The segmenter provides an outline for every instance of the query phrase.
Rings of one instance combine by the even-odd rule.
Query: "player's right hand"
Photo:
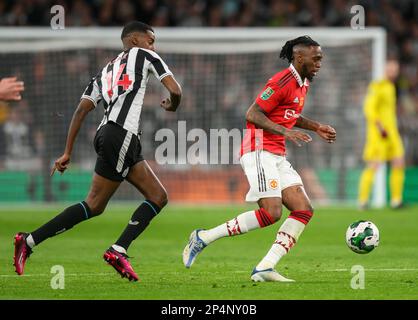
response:
[[[173,111],[172,108],[172,104],[170,98],[165,98],[167,99],[162,100],[160,104],[160,108],[161,107],[167,111]]]
[[[297,130],[287,130],[284,135],[286,139],[288,139],[290,140],[298,146],[300,147],[302,146],[301,142],[303,142],[308,143],[312,141],[312,137],[304,132]]]
[[[53,175],[56,170],[57,170],[62,174],[68,167],[69,162],[70,164],[70,155],[65,153],[62,156],[55,161],[54,166],[51,171],[51,176]]]
[[[380,132],[382,138],[385,139],[388,137],[388,134],[386,130],[385,129],[381,129]]]
[[[377,127],[382,138],[385,139],[387,138],[388,134],[387,132],[381,123],[381,122],[378,121],[376,124],[377,124]]]

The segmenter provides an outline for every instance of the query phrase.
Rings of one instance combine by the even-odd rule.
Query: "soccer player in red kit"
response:
[[[313,140],[307,133],[292,129],[294,126],[315,132],[328,143],[333,143],[336,138],[336,131],[330,126],[308,119],[301,115],[310,81],[316,76],[321,66],[322,52],[320,45],[308,36],[303,36],[286,42],[279,56],[286,59],[291,63],[289,67],[271,77],[246,114],[247,128],[241,148],[241,164],[250,185],[246,198],[247,202],[257,202],[259,209],[242,213],[229,221],[209,230],[198,229],[193,231],[183,252],[183,261],[186,267],[190,268],[199,253],[209,244],[222,237],[239,235],[255,229],[266,227],[278,221],[282,214],[282,204],[289,208],[290,214],[280,227],[273,245],[265,256],[252,271],[251,277],[252,281],[294,281],[279,274],[275,269],[276,264],[294,246],[313,214],[313,208],[305,192],[301,178],[286,159],[285,140],[288,139],[300,146]]]

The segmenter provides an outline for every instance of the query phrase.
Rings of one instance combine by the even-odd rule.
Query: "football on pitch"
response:
[[[374,248],[378,246],[379,242],[379,231],[375,224],[370,221],[361,220],[353,223],[349,226],[346,232],[346,242],[349,248],[353,251],[357,253],[363,254],[371,252]]]

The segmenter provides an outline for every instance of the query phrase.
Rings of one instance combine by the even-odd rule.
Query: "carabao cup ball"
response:
[[[365,254],[370,252],[379,245],[379,231],[375,224],[370,221],[361,220],[353,223],[349,226],[346,232],[346,242],[349,248],[353,251],[360,254]]]

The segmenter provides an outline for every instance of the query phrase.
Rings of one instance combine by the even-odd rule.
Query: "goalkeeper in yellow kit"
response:
[[[400,208],[402,205],[402,199],[404,180],[404,169],[405,165],[404,156],[404,147],[397,127],[396,104],[396,91],[393,83],[399,75],[399,63],[395,60],[388,60],[386,64],[385,79],[374,81],[370,83],[365,101],[364,110],[367,126],[367,134],[363,157],[367,164],[361,175],[359,186],[359,194],[358,198],[359,206],[363,209],[367,207],[370,193],[372,187],[375,174],[381,164],[387,161],[391,162],[390,184],[391,204],[391,208]]]

